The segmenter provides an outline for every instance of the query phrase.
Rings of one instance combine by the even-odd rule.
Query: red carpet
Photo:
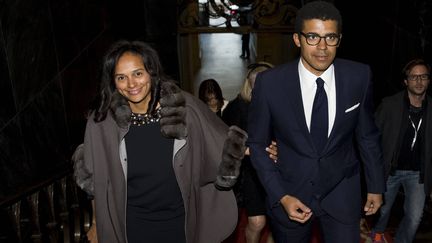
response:
[[[245,235],[244,235],[246,224],[247,226],[247,217],[245,209],[240,208],[242,209],[239,209],[239,219],[237,227],[231,236],[222,243],[246,243]],[[269,229],[267,225],[262,235],[260,243],[266,243],[265,240],[269,233]]]
[[[239,221],[236,229],[230,237],[222,243],[246,243],[245,237],[244,233],[247,222],[247,217],[246,213],[244,209],[240,209],[239,214]],[[363,224],[358,227],[361,227],[361,243],[370,243],[371,241],[366,240],[367,236],[370,231],[367,220],[365,220]],[[311,243],[322,243],[321,236],[320,236],[318,228],[315,227]],[[269,233],[269,229],[267,226],[264,230],[260,243],[266,243],[266,239]],[[394,242],[390,239],[390,235],[387,233],[385,234],[387,243],[392,243]]]
[[[246,212],[244,209],[240,209],[239,214],[239,221],[236,229],[230,237],[223,242],[224,243],[246,243],[244,232],[245,232],[245,228],[247,223],[247,217]],[[266,243],[266,240],[269,233],[269,229],[268,225],[267,225],[263,233],[261,238],[260,243]],[[311,243],[321,243],[320,237],[318,233],[319,232],[315,232],[313,237],[311,241]]]

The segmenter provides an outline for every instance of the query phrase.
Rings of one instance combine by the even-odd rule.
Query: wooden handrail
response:
[[[66,243],[73,242],[75,243],[84,242],[85,238],[85,233],[88,229],[90,224],[91,205],[84,192],[79,189],[75,183],[71,169],[66,169],[55,176],[40,182],[2,200],[0,204],[0,208],[9,218],[1,217],[2,225],[9,225],[12,230],[8,233],[6,229],[0,229],[6,231],[0,231],[0,238],[2,242],[18,242],[53,243],[62,242]]]

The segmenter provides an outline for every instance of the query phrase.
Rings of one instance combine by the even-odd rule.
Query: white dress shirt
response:
[[[306,69],[302,62],[301,58],[298,65],[300,83],[303,105],[307,126],[310,132],[310,127],[312,111],[314,99],[317,87],[316,80],[318,77]],[[336,113],[336,91],[335,82],[334,67],[332,63],[327,70],[320,76],[324,81],[324,89],[325,89],[328,101],[328,122],[329,126],[328,131],[328,136],[329,136],[333,127]]]

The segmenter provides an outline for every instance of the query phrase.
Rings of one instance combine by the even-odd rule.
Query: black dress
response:
[[[266,211],[265,199],[266,195],[265,191],[259,180],[257,173],[251,163],[249,156],[244,156],[241,167],[241,178],[239,178],[239,182],[235,185],[234,190],[236,194],[236,198],[240,207],[245,207],[248,215],[249,216],[265,215]],[[235,125],[246,131],[247,131],[247,127],[249,103],[244,100],[238,95],[235,99],[230,102],[225,109],[222,118],[225,123],[229,126]]]
[[[174,172],[172,163],[173,145],[174,140],[165,138],[161,134],[159,121],[148,124],[134,125],[132,124],[126,137],[126,147],[128,159],[127,180],[127,215],[126,222],[127,238],[129,243],[154,243],[186,242],[185,237],[185,215],[182,197]]]

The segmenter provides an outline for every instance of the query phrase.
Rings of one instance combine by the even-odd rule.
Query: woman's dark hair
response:
[[[149,102],[147,114],[153,114],[160,97],[160,83],[166,81],[170,81],[164,74],[157,52],[146,43],[139,41],[129,42],[131,41],[122,40],[114,43],[109,49],[103,58],[101,74],[101,80],[99,90],[99,103],[96,107],[94,121],[97,122],[103,121],[106,117],[109,110],[116,116],[116,110],[122,106],[128,106],[127,100],[116,89],[114,78],[116,64],[121,56],[125,53],[131,53],[141,57],[145,68],[151,78],[151,98]]]
[[[220,87],[216,80],[212,79],[207,79],[203,81],[202,81],[199,87],[199,99],[203,101],[203,102],[207,104],[210,95],[214,95],[218,102],[218,111],[223,107],[224,101],[221,88]]]
[[[338,9],[332,4],[328,2],[324,1],[316,1],[305,4],[297,13],[295,24],[295,32],[298,33],[302,32],[304,20],[319,19],[323,21],[329,20],[333,20],[337,22],[338,32],[341,33],[342,31],[342,18]]]

